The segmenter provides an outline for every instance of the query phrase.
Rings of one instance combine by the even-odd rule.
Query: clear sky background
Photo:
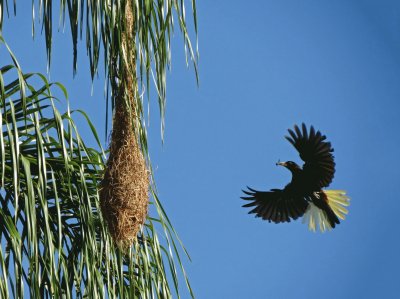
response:
[[[198,1],[200,67],[200,88],[196,87],[193,70],[185,68],[182,42],[177,30],[173,45],[172,71],[168,77],[165,144],[161,144],[157,106],[152,105],[150,127],[150,149],[160,197],[171,219],[193,260],[185,263],[197,298],[398,298],[400,291],[400,235],[399,231],[400,141],[400,2],[395,0],[335,1],[331,0],[205,1]],[[241,189],[247,185],[259,189],[281,188],[290,181],[290,172],[274,165],[278,159],[300,161],[296,151],[283,137],[292,126],[301,123],[312,124],[326,135],[335,148],[336,174],[330,189],[346,189],[352,200],[348,218],[332,231],[324,234],[310,232],[300,221],[276,225],[255,218],[242,208]],[[77,77],[72,80],[72,49],[68,28],[64,34],[55,32],[51,76],[51,80],[63,82],[69,91],[72,108],[86,110],[98,128],[100,135],[104,136],[105,108],[103,74],[94,83],[92,96],[88,64],[82,42]],[[23,7],[23,1],[18,1],[17,18],[5,19],[4,36],[26,71],[46,71],[44,40],[38,32],[35,42],[31,42],[31,6]]]

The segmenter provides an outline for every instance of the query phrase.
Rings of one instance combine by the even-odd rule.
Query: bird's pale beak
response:
[[[286,166],[286,162],[282,162],[278,161],[276,164],[278,166],[279,165],[280,166],[284,166],[285,167]]]

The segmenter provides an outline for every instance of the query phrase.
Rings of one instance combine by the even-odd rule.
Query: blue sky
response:
[[[399,217],[400,203],[398,193],[400,174],[399,146],[400,50],[400,2],[383,0],[347,1],[275,0],[244,3],[240,1],[202,1],[198,3],[200,65],[200,87],[197,88],[192,70],[185,67],[181,40],[177,30],[172,49],[172,71],[168,77],[165,143],[161,144],[157,107],[152,105],[149,133],[151,154],[160,197],[171,219],[194,261],[185,263],[197,298],[395,298],[399,295],[400,259]],[[336,174],[330,189],[346,189],[352,200],[348,218],[332,231],[324,234],[310,232],[300,221],[277,225],[256,219],[241,207],[241,189],[247,185],[259,189],[282,188],[291,179],[288,171],[274,165],[278,159],[300,161],[296,151],[283,137],[289,128],[302,122],[312,124],[326,135],[335,148]],[[72,108],[85,108],[104,137],[104,109],[102,74],[94,84],[92,96],[89,71],[82,42],[77,77],[72,79],[72,48],[68,34],[55,33],[51,79],[63,82],[69,91]],[[30,9],[19,4],[16,18],[6,19],[4,36],[16,55],[25,71],[46,71],[44,40],[38,35],[34,42],[30,42]]]

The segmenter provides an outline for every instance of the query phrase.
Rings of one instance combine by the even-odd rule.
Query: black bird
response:
[[[326,141],[326,136],[317,131],[311,126],[309,132],[303,122],[301,130],[296,124],[293,130],[288,130],[290,136],[284,136],[296,149],[299,153],[301,158],[304,162],[303,168],[291,161],[275,163],[277,165],[284,166],[292,172],[292,179],[290,183],[286,185],[284,189],[272,189],[269,191],[257,191],[247,186],[248,190],[241,190],[249,197],[240,197],[251,202],[242,206],[245,207],[254,207],[249,213],[253,213],[265,220],[276,223],[287,222],[303,216],[303,223],[307,222],[310,230],[315,231],[317,224],[322,232],[333,228],[340,223],[339,218],[343,220],[348,211],[345,207],[349,205],[349,199],[344,190],[321,190],[329,185],[334,177],[335,169],[334,157],[331,153],[335,150],[331,147],[331,143]]]

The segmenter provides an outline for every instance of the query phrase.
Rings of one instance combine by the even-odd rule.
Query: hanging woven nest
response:
[[[112,136],[110,147],[110,153],[104,177],[101,183],[100,193],[101,207],[103,216],[108,223],[109,231],[116,242],[120,244],[128,244],[135,240],[137,235],[145,221],[148,209],[149,187],[149,174],[145,160],[138,144],[137,138],[132,127],[132,123],[130,115],[135,116],[125,107],[123,99],[119,99],[115,108]]]
[[[109,158],[106,166],[106,170],[100,188],[100,202],[103,216],[107,222],[112,237],[119,245],[130,245],[135,239],[145,221],[147,215],[149,198],[149,172],[138,141],[138,128],[140,124],[140,113],[137,105],[140,101],[137,88],[135,52],[135,29],[132,0],[126,2],[124,29],[122,36],[122,47],[124,51],[124,57],[116,57],[111,65],[120,66],[112,72],[116,75],[112,84],[114,107],[113,127],[112,131]]]

